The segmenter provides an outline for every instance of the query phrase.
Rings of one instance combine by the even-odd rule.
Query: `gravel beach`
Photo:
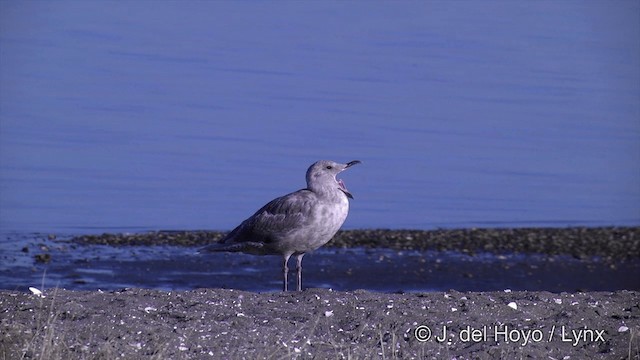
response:
[[[640,292],[627,290],[605,292],[489,291],[465,292],[388,293],[357,290],[344,292],[313,288],[298,292],[251,292],[228,289],[197,289],[185,291],[165,291],[135,288],[112,291],[77,291],[49,288],[42,295],[18,290],[0,290],[0,359],[219,359],[273,359],[306,358],[361,359],[365,358],[450,359],[640,359]],[[639,227],[609,227],[605,228],[521,229],[484,229],[417,231],[371,230],[341,232],[329,245],[337,247],[378,247],[421,250],[456,250],[472,255],[479,252],[510,253],[562,254],[585,259],[595,257],[614,266],[625,261],[637,261],[640,256]],[[107,234],[75,237],[71,242],[79,244],[200,246],[218,239],[223,233],[168,231],[139,234]]]
[[[324,289],[311,289],[300,292],[257,293],[217,289],[202,289],[180,292],[134,289],[111,292],[76,292],[59,289],[47,291],[44,298],[32,294],[0,291],[1,325],[0,359],[208,359],[309,359],[370,359],[637,359],[640,355],[640,293],[627,291],[604,293],[497,292],[398,294],[375,293],[366,291],[336,292]]]

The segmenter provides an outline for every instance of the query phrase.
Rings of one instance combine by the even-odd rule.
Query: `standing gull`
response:
[[[349,198],[354,199],[341,180],[336,179],[336,175],[346,169],[361,162],[357,160],[342,164],[322,159],[310,166],[306,173],[306,188],[272,200],[243,222],[217,243],[205,247],[200,251],[223,252],[242,252],[257,255],[282,255],[284,260],[283,266],[284,288],[287,292],[288,278],[288,260],[292,255],[296,255],[297,263],[297,290],[302,291],[302,260],[304,255],[324,245],[335,235],[346,219],[349,209]]]

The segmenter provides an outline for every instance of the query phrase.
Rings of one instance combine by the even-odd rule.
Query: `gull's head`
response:
[[[307,187],[311,190],[317,192],[330,192],[336,189],[340,190],[349,198],[353,198],[353,197],[346,188],[343,181],[336,178],[336,175],[348,168],[361,162],[357,160],[351,161],[345,164],[327,160],[319,160],[308,168],[306,175]]]

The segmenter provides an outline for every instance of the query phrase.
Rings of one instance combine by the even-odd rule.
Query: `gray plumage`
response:
[[[297,256],[297,291],[301,290],[302,257],[308,252],[315,250],[330,241],[345,221],[349,210],[349,198],[353,198],[342,181],[335,178],[338,173],[361,162],[357,160],[342,164],[322,159],[310,166],[306,174],[306,188],[275,199],[268,203],[234,229],[219,242],[205,247],[200,251],[227,252],[241,252],[258,255],[282,255],[284,262],[283,268],[284,284],[283,289],[287,292],[288,260],[293,255]]]

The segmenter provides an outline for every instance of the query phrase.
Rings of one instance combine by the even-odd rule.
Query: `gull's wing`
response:
[[[316,195],[309,190],[303,189],[272,200],[243,222],[223,238],[220,242],[205,247],[202,251],[243,251],[253,253],[267,253],[269,244],[278,238],[302,226],[311,220],[313,203]]]

